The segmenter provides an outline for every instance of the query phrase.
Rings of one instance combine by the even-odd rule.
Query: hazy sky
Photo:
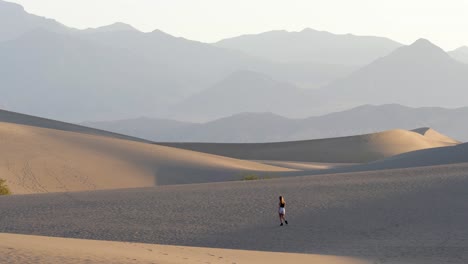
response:
[[[351,33],[359,35],[371,35],[384,36],[408,44],[420,37],[428,38],[436,44],[448,50],[464,45],[468,45],[468,0],[308,0],[6,0],[22,4],[31,13],[53,18],[69,26],[80,28],[95,27],[110,24],[117,21],[128,23],[143,31],[161,30],[173,35],[206,42],[212,42],[225,38],[248,33],[257,33],[277,29],[297,31],[307,27],[338,33]]]

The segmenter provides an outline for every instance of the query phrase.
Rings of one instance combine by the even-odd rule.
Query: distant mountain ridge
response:
[[[353,73],[347,77],[336,81],[322,88],[317,96],[329,104],[326,112],[340,110],[364,104],[386,104],[393,103],[417,107],[429,106],[454,107],[462,107],[468,105],[468,89],[468,66],[455,60],[440,48],[425,39],[419,39],[411,45],[401,47],[394,51],[388,56],[381,58]]]
[[[273,142],[339,137],[378,132],[397,128],[406,129],[413,129],[417,127],[431,127],[453,138],[463,141],[468,141],[468,125],[463,121],[468,115],[468,107],[456,109],[432,108],[414,108],[394,104],[377,106],[371,105],[365,105],[348,110],[304,119],[290,119],[270,113],[243,113],[205,123],[184,123],[176,122],[177,126],[167,124],[167,120],[148,120],[141,125],[136,125],[142,119],[105,122],[83,123],[89,126],[160,142],[211,142],[234,143]]]
[[[453,58],[463,63],[468,64],[468,46],[464,46],[454,50],[447,53]]]
[[[43,29],[55,32],[64,32],[72,29],[65,26],[54,20],[34,15],[27,13],[21,5],[15,3],[7,2],[0,0],[0,42],[14,39],[29,31],[42,28]]]
[[[273,112],[287,116],[302,116],[306,115],[311,105],[313,98],[307,90],[301,89],[292,84],[276,80],[267,75],[251,71],[238,71],[233,73],[221,81],[209,88],[188,98],[180,103],[174,106],[172,111],[175,119],[180,119],[200,121],[212,120],[236,114],[240,112]]]
[[[277,63],[195,41],[174,37],[159,30],[148,33],[143,33],[124,23],[118,23],[94,29],[80,30],[67,27],[53,20],[47,19],[27,13],[21,6],[0,0],[0,71],[2,69],[0,105],[9,110],[44,116],[69,121],[123,119],[141,115],[168,117],[169,105],[177,103],[216,84],[231,74],[238,71],[253,71],[272,76],[283,82],[288,82],[307,88],[315,88],[347,75],[356,69],[352,66],[291,63],[284,64]],[[38,102],[36,98],[43,98],[47,102]]]
[[[0,42],[0,72],[2,73],[0,89],[1,94],[0,104],[12,111],[43,116],[68,121],[96,118],[103,119],[111,119],[117,116],[124,117],[129,117],[145,113],[156,114],[180,97],[181,85],[177,80],[170,78],[168,70],[162,68],[155,72],[153,63],[127,51],[123,48],[105,46],[78,39],[72,35],[57,33],[41,29],[37,29],[24,34],[15,40]]]
[[[132,26],[131,25],[120,22],[118,22],[105,26],[94,28],[89,28],[84,30],[84,32],[92,33],[103,32],[107,32],[126,31],[138,31],[137,29]]]
[[[370,63],[380,57],[385,56],[402,45],[402,44],[386,38],[365,36],[357,36],[350,34],[339,35],[324,31],[319,31],[307,28],[299,32],[290,32],[283,30],[270,31],[258,34],[244,35],[232,38],[222,40],[214,44],[219,47],[227,48],[241,51],[247,54],[260,57],[274,61],[285,62],[289,62],[312,61],[318,63],[345,65],[364,65]]]
[[[141,32],[122,22],[94,29],[80,30],[67,27],[55,21],[27,13],[21,6],[0,0],[0,106],[8,110],[43,116],[72,122],[127,119],[137,116],[143,116],[192,121],[207,121],[245,112],[270,112],[290,118],[302,118],[340,111],[366,104],[401,104],[413,107],[434,106],[453,108],[467,106],[468,66],[454,59],[440,48],[422,39],[407,47],[385,38],[335,34],[309,29],[298,32],[275,31],[256,35],[244,36],[210,44],[175,37],[159,30],[147,33]],[[286,56],[285,60],[240,50],[245,43],[251,43],[244,47],[276,55]],[[228,44],[234,47],[220,47]]]

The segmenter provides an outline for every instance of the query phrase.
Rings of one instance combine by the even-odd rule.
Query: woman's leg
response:
[[[284,217],[283,214],[279,214],[281,225],[280,223],[281,227],[283,225],[283,221]]]

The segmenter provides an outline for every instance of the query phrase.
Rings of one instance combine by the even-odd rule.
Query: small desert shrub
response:
[[[261,179],[256,175],[254,174],[247,174],[249,175],[244,175],[243,178],[244,181],[257,180]]]
[[[0,179],[0,195],[10,195],[11,193],[10,189],[9,188],[6,184],[6,180],[2,179]]]
[[[247,181],[257,180],[261,180],[272,179],[272,177],[270,176],[258,176],[255,174],[247,174],[243,176],[242,180]]]

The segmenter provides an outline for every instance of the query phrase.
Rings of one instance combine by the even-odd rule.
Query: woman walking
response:
[[[280,226],[283,226],[283,220],[285,224],[288,224],[287,220],[285,218],[285,207],[286,203],[283,197],[284,196],[279,196],[279,206],[278,210],[280,221],[281,222]]]

